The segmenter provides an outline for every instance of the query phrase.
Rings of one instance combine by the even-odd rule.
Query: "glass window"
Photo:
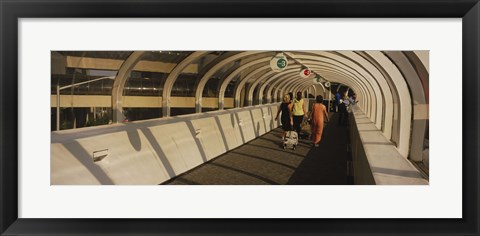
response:
[[[129,78],[128,78],[124,87],[124,96],[152,96],[161,97],[163,92],[163,88],[165,81],[169,74],[163,73],[134,71],[133,71],[132,71]]]
[[[226,98],[232,98],[234,97],[235,87],[237,83],[241,77],[240,74],[236,76],[229,82],[229,83],[226,88],[224,96]]]
[[[57,87],[60,88],[59,97],[59,119],[58,123],[60,129],[68,129],[107,124],[111,122],[112,113],[111,110],[111,95],[114,78],[118,72],[119,68],[132,52],[130,51],[51,51],[51,89],[52,101],[51,108],[52,131],[57,129]],[[95,96],[93,99],[86,96]]]
[[[218,97],[218,94],[220,83],[221,82],[227,77],[236,69],[240,66],[240,60],[236,60],[238,61],[233,61],[229,63],[228,63],[219,70],[208,80],[203,89],[202,96],[205,97]]]
[[[225,52],[211,52],[195,60],[180,73],[173,86],[171,96],[174,97],[195,97],[195,87],[201,78],[207,70],[213,66],[218,61],[214,60],[218,58]]]
[[[159,99],[163,94],[163,90],[165,82],[168,77],[177,64],[183,60],[193,52],[190,51],[148,51],[143,53],[137,63],[135,64],[126,81],[123,92],[124,100],[135,101],[135,102],[124,102],[123,112],[125,117],[125,121],[130,121],[150,119],[162,117],[162,106]],[[138,96],[145,97],[140,100],[138,99],[128,99],[133,96]]]

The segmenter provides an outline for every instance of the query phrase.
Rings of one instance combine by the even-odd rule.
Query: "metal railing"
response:
[[[60,129],[60,92],[61,90],[85,84],[102,80],[107,79],[115,79],[115,76],[106,76],[108,77],[103,77],[87,81],[77,83],[61,87],[58,85],[57,84],[56,97],[56,102],[57,100],[56,109],[56,130],[59,131]]]

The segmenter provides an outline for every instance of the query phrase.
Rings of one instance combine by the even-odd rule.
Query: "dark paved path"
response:
[[[281,128],[276,129],[238,148],[224,154],[192,170],[164,183],[167,184],[192,184],[215,185],[261,185],[266,184],[319,185],[341,185],[348,184],[347,177],[347,135],[348,131],[346,127],[337,125],[336,114],[331,114],[331,121],[325,128],[320,147],[314,148],[309,140],[299,140],[299,144],[296,150],[284,150],[281,146]]]

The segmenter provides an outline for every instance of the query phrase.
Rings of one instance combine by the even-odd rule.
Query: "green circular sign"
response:
[[[277,64],[277,66],[281,69],[285,68],[287,65],[287,61],[284,59],[282,58],[278,60],[276,64]]]
[[[280,72],[286,69],[288,65],[288,61],[286,57],[282,54],[277,54],[277,55],[273,57],[270,61],[270,65],[271,69],[275,72]]]

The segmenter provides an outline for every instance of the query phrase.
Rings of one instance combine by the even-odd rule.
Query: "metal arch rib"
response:
[[[423,157],[423,149],[424,145],[423,143],[425,135],[427,120],[423,118],[418,118],[419,109],[414,109],[421,105],[426,104],[426,97],[423,86],[422,81],[414,68],[406,56],[406,55],[401,52],[393,51],[385,51],[385,55],[392,61],[405,77],[406,82],[409,87],[410,95],[413,101],[413,114],[412,127],[409,157],[415,161],[422,161]]]
[[[304,64],[308,65],[308,63],[302,59],[317,61],[317,56],[325,57],[325,60],[331,61],[335,62],[333,64],[343,65],[342,67],[348,68],[354,73],[359,75],[365,79],[365,82],[370,84],[372,94],[375,98],[370,101],[371,105],[367,112],[377,126],[380,126],[381,115],[383,107],[378,105],[377,101],[381,104],[383,104],[383,98],[381,94],[382,87],[378,83],[378,81],[371,77],[367,70],[354,62],[354,60],[333,53],[327,52],[310,52],[311,55],[305,55],[301,54],[297,55],[290,55],[292,56],[301,59]]]
[[[221,61],[214,66],[200,79],[196,88],[195,102],[196,104],[196,111],[197,113],[201,112],[202,106],[201,108],[203,90],[207,82],[214,73],[227,64],[231,62],[247,56],[263,53],[268,52],[266,51],[246,51],[227,58]]]
[[[225,91],[228,85],[235,76],[236,76],[245,69],[249,67],[253,66],[257,64],[264,63],[270,60],[270,57],[266,57],[264,58],[258,59],[247,63],[241,66],[234,71],[228,75],[222,83],[219,90],[219,110],[225,109],[224,108],[224,104],[223,102]],[[259,72],[266,69],[265,65],[264,67],[257,68],[254,72]]]
[[[191,54],[175,66],[175,67],[171,72],[167,78],[164,84],[164,87],[162,97],[163,117],[169,117],[170,115],[170,109],[171,105],[170,103],[171,91],[175,82],[182,71],[190,64],[196,59],[200,57],[209,53],[211,52],[209,51],[196,51]]]
[[[253,94],[255,90],[256,87],[260,85],[258,84],[263,81],[263,80],[269,76],[265,75],[260,77],[252,83],[248,90],[247,95],[248,93],[248,101],[250,105],[253,105],[253,99],[254,95]],[[260,105],[261,103],[261,97],[263,97],[263,93],[260,93],[260,90],[262,86],[266,86],[267,84],[266,82],[261,84],[259,89],[257,89],[257,93],[255,95],[259,102]],[[269,78],[275,78],[279,76],[282,76],[284,72],[289,71],[293,71],[291,68],[290,70],[286,70],[281,72],[275,72],[271,71],[275,74],[275,73],[279,73]]]
[[[299,83],[294,85],[291,89],[294,91],[298,91],[303,90],[308,87],[312,86],[315,84],[311,81],[306,80],[304,81],[303,81]]]
[[[366,91],[370,91],[369,88],[368,84],[363,83],[361,79],[355,79],[355,75],[348,71],[342,71],[329,68],[331,67],[322,68],[325,66],[321,65],[314,65],[313,68],[315,68],[319,70],[323,70],[323,73],[331,73],[335,74],[340,75],[340,77],[346,78],[347,80],[353,82],[351,83],[344,83],[353,89],[352,83],[358,87],[354,90]],[[365,92],[370,95],[372,94]]]
[[[263,79],[276,73],[278,72],[275,72],[270,69],[268,72],[254,79],[254,84],[251,84],[247,90],[247,94],[248,94],[251,88],[254,87],[256,82],[263,80]],[[265,65],[267,66],[260,67],[264,70],[268,70],[270,67],[270,65]],[[242,86],[250,80],[252,79],[248,78],[250,79],[243,81]],[[250,101],[252,99],[248,99],[248,95],[246,99]]]
[[[355,80],[350,78],[352,76],[339,71],[331,70],[333,71],[328,71],[323,73],[326,74],[335,74],[339,76],[335,78],[337,79],[337,81],[344,84],[349,87],[353,88],[360,96],[366,98],[372,95],[367,91],[369,91],[366,86],[358,81]]]
[[[343,74],[348,72],[343,72],[339,70],[333,69],[331,70],[336,71],[338,71],[334,73],[338,74],[339,72],[341,75],[345,77],[350,78],[349,80],[351,80],[355,83],[359,83],[358,82],[356,79],[352,78],[349,77],[352,77],[345,74]],[[278,92],[283,92],[285,88],[281,86],[278,86],[277,91],[277,93],[275,93],[276,96]],[[283,77],[276,80],[277,83],[282,80],[283,80]],[[268,93],[269,94],[270,94],[273,88],[269,88]],[[317,68],[316,66],[315,68]]]
[[[245,79],[239,84],[237,88],[236,93],[238,96],[239,99],[240,95],[240,91],[243,86],[251,79],[251,77],[247,79]],[[271,71],[270,71],[256,79],[256,81],[262,80],[267,77],[270,76],[271,76],[275,77],[277,72]],[[247,100],[250,107],[252,104],[251,100],[252,101],[251,97],[247,95]],[[266,67],[265,69],[267,69]],[[248,90],[247,91],[248,93]]]
[[[361,85],[357,83],[359,82],[354,79],[348,77],[351,77],[345,74],[344,73],[346,72],[336,71],[338,70],[333,70],[331,73],[339,74],[341,78],[345,77],[345,81],[349,81],[354,83],[352,84],[355,84],[361,87],[362,87],[362,89],[354,85],[348,84],[353,88],[354,88],[362,93],[364,92],[364,89],[362,85]],[[285,92],[285,85],[284,87],[278,88],[277,91],[276,95],[278,95],[278,92],[283,93],[284,90]],[[315,65],[313,68],[317,68]],[[283,78],[279,79],[277,80],[283,80],[281,79]],[[312,81],[310,80],[305,80],[308,81]],[[347,84],[349,83],[347,82],[346,82]]]
[[[361,73],[347,66],[343,67],[337,64],[330,63],[326,61],[308,61],[308,65],[309,64],[311,68],[319,68],[323,67],[335,70],[336,71],[343,71],[340,73],[346,73],[350,75],[346,77],[351,79],[356,82],[354,83],[360,83],[362,86],[361,87],[365,86],[366,91],[369,91],[369,96],[366,97],[368,106],[371,107],[374,105],[369,102],[374,98],[370,98],[370,96],[374,96],[371,93],[373,90],[370,83],[366,83],[365,81],[360,79],[360,78],[364,78]],[[323,65],[323,63],[327,63],[329,65]],[[330,58],[326,59],[324,60],[331,60]],[[307,60],[303,62],[307,63]]]
[[[263,71],[267,70],[265,69],[267,68],[259,68],[251,72],[246,76],[242,79],[236,83],[234,91],[234,98],[235,100],[234,107],[240,107],[240,103],[241,91],[245,83],[250,80],[250,79]],[[268,74],[272,72],[270,72],[265,73]]]
[[[143,51],[134,51],[123,63],[120,68],[115,78],[114,83],[112,89],[112,104],[113,116],[112,120],[117,123],[123,121],[123,102],[122,100],[124,87],[129,74],[136,64],[140,59],[145,52]]]
[[[317,64],[322,65],[318,63],[326,63],[330,65],[326,67],[338,68],[334,70],[340,70],[338,69],[344,70],[349,73],[353,73],[352,71],[348,70],[348,67],[346,68],[339,66],[341,65],[334,64],[324,61],[319,61],[314,64]],[[269,94],[271,91],[271,89],[269,89]],[[312,63],[314,62],[310,61],[308,62]],[[354,78],[353,78],[351,79],[358,80]],[[325,58],[328,60],[331,60],[329,59]],[[302,55],[298,56],[301,57],[301,56]]]
[[[269,83],[273,81],[277,81],[276,79],[280,77],[296,73],[301,66],[297,65],[294,65],[283,71],[273,76],[266,79],[260,86],[259,92],[263,97],[263,92],[267,84],[268,84],[273,88],[276,84],[275,82],[271,83]],[[268,93],[267,96],[267,100],[270,101],[271,101],[271,93]],[[269,90],[270,92],[272,91],[270,90]]]

